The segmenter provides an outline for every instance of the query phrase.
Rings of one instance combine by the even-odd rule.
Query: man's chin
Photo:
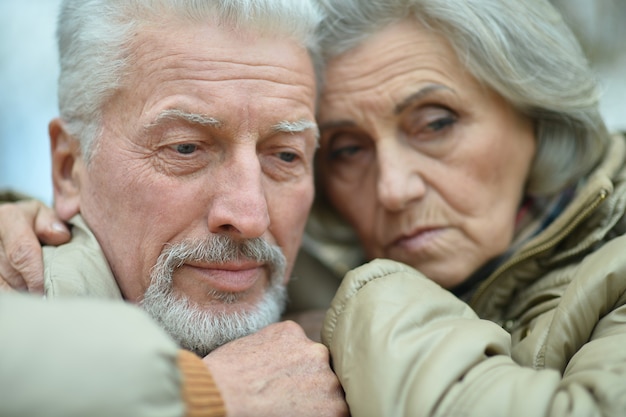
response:
[[[286,287],[276,285],[271,287],[255,302],[239,299],[233,302],[226,302],[234,300],[219,300],[213,299],[208,303],[200,305],[183,296],[177,296],[171,291],[147,291],[141,306],[167,331],[180,346],[203,356],[218,347],[233,340],[249,335],[279,320],[286,303]]]
[[[244,301],[236,303],[226,303],[218,301],[213,301],[208,303],[198,304],[192,303],[197,311],[204,314],[220,316],[224,315],[228,316],[245,315],[254,314],[262,300],[255,300],[255,302]]]

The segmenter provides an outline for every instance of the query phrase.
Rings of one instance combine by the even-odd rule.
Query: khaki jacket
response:
[[[179,349],[145,313],[125,303],[81,299],[47,302],[38,297],[14,293],[0,293],[0,395],[0,416],[35,417],[184,416],[186,407],[181,399],[181,373],[178,368]]]
[[[322,338],[330,349],[334,368],[344,388],[353,417],[372,416],[521,416],[626,416],[626,239],[625,232],[626,188],[625,145],[622,137],[615,139],[603,162],[587,180],[575,199],[549,227],[522,247],[504,264],[483,282],[468,305],[408,266],[387,260],[377,260],[353,270],[345,277],[326,317]]]
[[[69,243],[58,247],[48,246],[43,246],[44,268],[44,294],[49,298],[72,297],[86,297],[103,298],[117,300],[123,300],[122,295],[107,261],[95,237],[79,214],[71,219],[72,231],[72,238]]]

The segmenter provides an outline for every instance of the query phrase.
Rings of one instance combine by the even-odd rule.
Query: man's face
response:
[[[259,237],[281,248],[288,262],[282,284],[287,282],[298,249],[313,195],[312,173],[316,136],[314,121],[315,82],[312,65],[306,51],[290,40],[262,38],[251,34],[241,34],[227,26],[199,25],[166,25],[144,30],[134,39],[132,73],[123,80],[125,86],[104,109],[104,128],[90,166],[79,169],[80,193],[80,211],[99,241],[125,298],[135,302],[140,301],[149,285],[151,271],[164,249],[182,242],[204,240],[210,236],[225,235],[236,242]],[[270,283],[267,264],[249,259],[235,259],[223,263],[200,261],[186,262],[172,272],[172,290],[174,295],[186,297],[205,311],[232,313],[244,311],[258,303]]]

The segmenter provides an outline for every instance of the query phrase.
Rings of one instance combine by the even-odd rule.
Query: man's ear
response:
[[[78,140],[68,133],[62,120],[57,118],[50,122],[49,129],[52,163],[52,173],[54,196],[54,206],[57,213],[62,220],[67,221],[76,214],[80,212],[80,171],[84,171],[84,165]]]

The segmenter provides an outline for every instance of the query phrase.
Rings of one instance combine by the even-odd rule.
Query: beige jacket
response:
[[[387,260],[377,260],[354,270],[347,275],[333,301],[324,323],[323,340],[330,348],[334,367],[344,388],[353,417],[372,416],[521,416],[626,416],[626,239],[625,232],[626,188],[625,145],[622,138],[616,138],[604,161],[589,178],[574,200],[547,229],[527,243],[481,285],[469,306],[410,267]]]

